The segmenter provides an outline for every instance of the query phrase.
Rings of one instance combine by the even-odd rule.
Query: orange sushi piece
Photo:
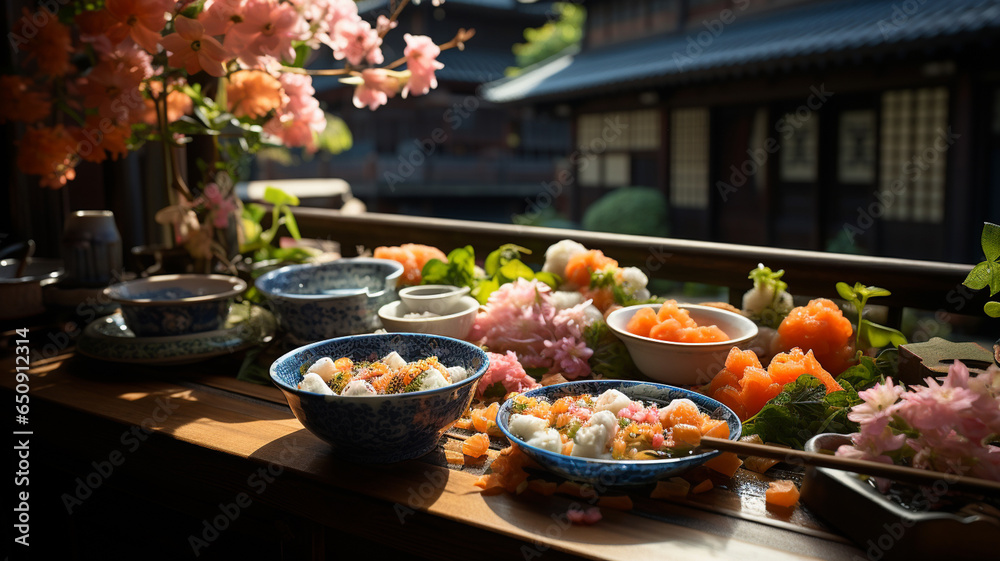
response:
[[[800,493],[793,481],[787,480],[777,480],[769,483],[768,489],[766,490],[765,497],[766,503],[788,508],[796,505],[799,499]]]
[[[826,371],[815,357],[812,350],[803,353],[801,349],[796,347],[785,353],[780,353],[771,360],[767,370],[773,382],[783,385],[794,382],[803,374],[809,374],[819,379],[827,389],[827,393],[844,390],[833,377]]]
[[[657,313],[658,320],[662,322],[669,319],[673,319],[679,322],[682,327],[693,327],[697,326],[696,322],[691,318],[688,311],[679,307],[675,300],[668,300],[662,304],[660,309]]]
[[[734,411],[741,421],[748,419],[747,410],[744,404],[742,396],[737,388],[730,386],[724,386],[716,392],[711,397]]]
[[[812,350],[816,358],[828,373],[839,374],[850,366],[853,360],[854,352],[852,341],[854,333],[852,324],[843,314],[840,308],[830,300],[821,298],[812,300],[805,306],[794,308],[778,327],[778,332],[785,350],[797,347],[807,350]]]
[[[626,331],[637,336],[650,337],[650,330],[658,323],[656,314],[652,308],[640,308],[632,317],[626,325]]]
[[[478,433],[466,439],[462,446],[462,452],[466,455],[475,458],[485,455],[489,449],[490,440],[487,434],[483,433]]]
[[[678,332],[682,329],[681,324],[675,319],[671,318],[657,324],[650,329],[649,336],[651,338],[666,341],[677,341]]]
[[[677,335],[679,342],[692,343],[702,343],[723,342],[731,339],[721,329],[714,325],[707,326],[687,327],[677,330]]]
[[[711,396],[715,394],[720,389],[725,386],[729,386],[738,389],[740,388],[740,376],[737,374],[727,369],[723,369],[715,376],[704,390],[704,394]]]
[[[473,428],[479,432],[486,432],[488,429],[488,421],[485,416],[485,408],[478,408],[473,410],[470,416],[471,418]]]
[[[591,273],[597,271],[603,271],[610,268],[617,268],[619,264],[615,260],[605,256],[601,250],[588,250],[587,252],[578,254],[570,258],[566,266],[565,275],[565,280],[577,286],[586,287],[590,286],[591,277]]]
[[[741,378],[746,368],[751,367],[758,368],[762,368],[760,361],[755,352],[751,350],[742,350],[734,346],[727,356],[725,363],[725,369],[736,374]]]
[[[434,247],[420,244],[404,244],[400,246],[382,246],[375,249],[372,255],[376,258],[395,260],[403,265],[404,271],[398,282],[399,285],[415,285],[420,284],[422,277],[422,270],[425,264],[432,259],[438,259],[447,263],[447,257],[441,250]]]
[[[660,420],[664,428],[668,428],[683,424],[684,425],[701,426],[704,416],[693,402],[679,400],[675,400],[660,411]]]
[[[752,416],[761,410],[766,403],[778,395],[783,389],[782,385],[774,382],[765,369],[754,367],[748,367],[744,372],[741,382],[740,394],[748,415]]]

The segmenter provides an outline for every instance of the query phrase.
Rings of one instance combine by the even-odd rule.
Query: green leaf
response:
[[[284,212],[285,221],[285,225],[289,232],[292,237],[296,240],[302,239],[297,225],[296,220],[290,208],[285,207]]]
[[[983,289],[990,285],[991,279],[995,272],[995,265],[997,264],[990,261],[985,261],[976,265],[970,272],[962,284],[976,290]]]
[[[874,297],[882,297],[891,295],[890,291],[886,289],[874,286],[865,286],[858,283],[855,286],[855,291],[862,297],[866,299]]]
[[[858,304],[859,302],[855,292],[851,286],[844,282],[836,282],[836,289],[839,295],[844,299],[850,302]]]
[[[297,206],[300,204],[299,199],[295,196],[286,192],[279,188],[271,186],[266,186],[263,198],[266,202],[276,206],[282,205]]]
[[[1000,256],[1000,226],[992,223],[986,222],[983,228],[981,239],[983,250],[988,261],[997,261]]]
[[[837,382],[846,388],[845,384],[849,384],[854,388],[861,390],[867,389],[876,383],[884,381],[884,375],[879,368],[875,359],[867,356],[862,356],[858,364],[852,366],[836,377]]]
[[[501,256],[501,250],[498,249],[490,253],[484,261],[484,271],[488,277],[494,277],[500,268],[501,266],[500,260]]]
[[[875,323],[864,318],[861,322],[860,329],[862,333],[862,337],[867,340],[872,347],[881,348],[891,344],[896,347],[907,343],[907,339],[903,333],[895,329]]]
[[[500,283],[494,279],[484,279],[478,283],[471,293],[472,296],[476,298],[479,303],[485,305],[488,301],[490,295],[494,292],[499,289]]]
[[[503,398],[507,393],[505,388],[502,383],[498,381],[488,386],[483,393],[483,399],[498,398]]]
[[[301,43],[294,46],[295,55],[295,59],[293,63],[294,67],[302,68],[303,67],[308,56],[313,50],[305,43]]]
[[[534,278],[547,285],[552,289],[556,289],[561,283],[561,279],[557,275],[543,271],[535,273]]]
[[[996,318],[1000,317],[1000,302],[991,301],[985,304],[984,311],[988,316]]]
[[[532,269],[517,259],[513,259],[500,267],[499,272],[502,276],[512,281],[518,278],[533,279],[535,274]]]

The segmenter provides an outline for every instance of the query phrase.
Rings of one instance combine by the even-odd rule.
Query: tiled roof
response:
[[[550,97],[569,98],[599,91],[661,85],[714,76],[728,76],[736,73],[793,67],[797,64],[840,59],[864,53],[874,56],[891,56],[910,50],[924,49],[937,41],[946,46],[981,39],[989,33],[996,39],[1000,23],[1000,0],[844,0],[824,2],[740,17],[739,2],[734,5],[735,18],[713,37],[703,24],[696,24],[682,32],[657,36],[580,52],[567,52],[514,77],[490,84],[484,91],[486,99],[497,102],[509,102]]]

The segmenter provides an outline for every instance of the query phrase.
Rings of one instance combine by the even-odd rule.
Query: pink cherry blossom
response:
[[[365,62],[369,64],[381,64],[383,60],[383,55],[380,47],[382,40],[377,31],[366,21],[359,19],[343,19],[338,21],[334,29],[334,55],[337,60],[346,59],[352,66],[358,66]]]
[[[280,3],[276,0],[246,0],[243,17],[243,21],[234,24],[226,36],[223,44],[228,51],[238,54],[240,61],[249,66],[256,67],[259,63],[259,57],[267,55],[288,61],[294,60],[295,55],[292,46],[292,40],[303,38],[307,26],[301,15],[292,4]]]
[[[178,15],[174,20],[175,32],[163,38],[161,42],[169,54],[169,61],[170,65],[183,68],[190,74],[194,74],[201,70],[213,76],[220,77],[226,75],[225,61],[228,57],[228,53],[215,38],[205,33],[205,27],[197,20]]]
[[[591,372],[588,360],[593,355],[593,351],[587,347],[585,343],[572,338],[566,337],[555,341],[547,340],[543,342],[545,349],[542,353],[542,357],[551,358],[552,362],[551,373],[561,373],[566,379],[574,379],[588,376]]]
[[[203,24],[206,35],[225,35],[233,25],[242,21],[245,0],[206,0],[203,11],[198,16],[198,20]]]
[[[360,19],[355,2],[351,0],[291,0],[310,24],[311,37],[308,42],[311,47],[316,48],[320,43],[325,44],[335,51],[343,48],[333,37],[334,31],[338,23],[342,21],[356,21]]]
[[[428,36],[405,34],[404,36],[407,46],[403,51],[407,61],[407,68],[411,74],[409,81],[403,91],[404,97],[411,92],[415,95],[424,95],[438,85],[434,72],[445,67],[436,58],[441,52],[439,47]]]
[[[303,147],[310,151],[315,151],[315,136],[326,128],[326,116],[316,99],[311,76],[291,73],[281,73],[279,80],[287,101],[265,125],[265,132],[281,139],[286,146]]]
[[[888,379],[885,384],[877,384],[873,387],[858,394],[864,403],[854,407],[847,417],[852,421],[860,423],[878,416],[891,416],[893,411],[893,405],[897,403],[904,391],[902,387],[893,385],[892,379]]]
[[[499,382],[503,385],[505,393],[526,391],[541,386],[527,374],[514,353],[509,351],[505,355],[491,352],[487,353],[489,360],[489,367],[478,383],[476,391],[478,397],[482,397],[486,390],[495,383]]]
[[[362,83],[357,85],[353,98],[354,105],[359,108],[368,107],[371,111],[387,103],[389,98],[393,98],[400,88],[399,80],[390,72],[380,68],[366,69],[361,72]]]

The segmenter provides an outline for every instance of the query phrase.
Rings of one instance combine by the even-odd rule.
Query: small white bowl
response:
[[[470,288],[450,285],[420,285],[403,288],[399,292],[399,298],[406,313],[430,312],[440,315],[446,315],[455,309],[460,300],[470,292]]]
[[[641,308],[651,308],[656,312],[661,304],[645,304],[621,308],[611,313],[606,320],[609,328],[625,345],[633,361],[641,372],[656,381],[676,385],[701,385],[707,383],[724,367],[726,358],[733,346],[744,350],[758,334],[758,328],[754,322],[739,314],[713,307],[687,304],[679,304],[680,308],[687,310],[694,321],[699,325],[716,325],[731,338],[727,341],[715,343],[686,343],[666,341],[634,335],[625,329],[634,314]]]
[[[384,328],[389,332],[404,333],[415,333],[428,334],[463,339],[467,336],[475,321],[480,305],[476,299],[469,296],[464,296],[457,301],[448,314],[428,317],[419,317],[409,318],[403,317],[409,313],[422,313],[410,311],[404,307],[402,301],[395,301],[385,305],[379,309],[378,314]]]

